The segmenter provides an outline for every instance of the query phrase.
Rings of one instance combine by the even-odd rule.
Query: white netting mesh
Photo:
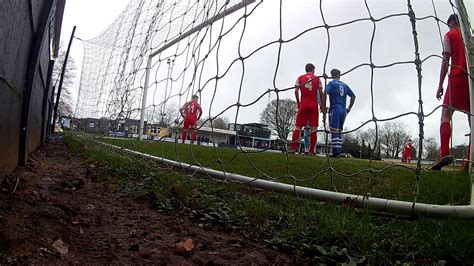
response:
[[[179,117],[177,109],[194,94],[199,94],[205,117],[201,130],[213,148],[214,161],[204,163],[225,172],[234,162],[232,157],[226,161],[219,157],[218,144],[236,145],[236,156],[242,154],[246,159],[238,163],[246,164],[253,176],[282,181],[290,179],[296,185],[328,175],[331,189],[337,190],[336,177],[368,176],[369,184],[360,193],[371,191],[372,177],[396,167],[409,169],[415,178],[409,184],[414,187],[414,202],[419,192],[419,183],[422,170],[423,140],[428,122],[437,121],[432,114],[441,107],[440,103],[425,99],[434,95],[441,61],[442,36],[447,29],[445,19],[458,10],[452,1],[401,1],[395,2],[365,1],[309,1],[295,3],[288,1],[260,1],[244,6],[241,1],[162,1],[140,0],[131,2],[114,23],[96,38],[84,41],[85,51],[76,117],[102,119],[108,124],[101,132],[110,135],[125,130],[137,138],[144,88],[147,83],[148,94],[145,100],[145,116],[148,126],[142,133],[164,142],[179,138],[179,125],[173,123]],[[349,129],[344,134],[361,131],[369,126],[373,128],[371,135],[360,141],[368,145],[371,155],[363,169],[344,169],[328,158],[322,166],[305,172],[292,169],[294,160],[286,153],[285,166],[276,173],[253,161],[252,153],[264,151],[286,149],[285,143],[270,140],[245,130],[257,130],[259,125],[249,126],[239,135],[238,124],[258,122],[260,113],[271,100],[293,98],[294,81],[308,61],[316,64],[316,73],[326,85],[331,67],[342,69],[342,78],[355,88],[358,100],[347,122]],[[380,166],[373,163],[373,158],[380,155],[380,129],[387,121],[402,121],[410,126],[418,140],[417,166],[393,164]],[[327,124],[319,128],[321,154],[328,155]],[[225,119],[235,125],[221,132],[215,125]],[[186,163],[203,165],[191,150]],[[218,16],[240,5],[242,9],[222,18]],[[177,43],[173,42],[193,28],[197,30]],[[146,62],[151,54],[156,54],[151,60],[148,68]],[[248,152],[245,146],[258,147]]]

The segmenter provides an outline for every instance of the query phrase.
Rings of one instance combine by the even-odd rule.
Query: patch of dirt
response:
[[[262,243],[254,243],[238,234],[232,234],[223,230],[202,228],[187,217],[183,217],[178,213],[164,214],[156,212],[144,203],[139,202],[106,181],[96,181],[93,174],[95,166],[87,163],[86,159],[71,152],[63,142],[49,142],[32,154],[26,166],[19,168],[2,182],[0,189],[0,264],[166,264],[192,265],[197,264],[223,265],[232,264],[297,264],[296,257],[264,247]],[[186,249],[176,247],[179,242],[186,243]],[[12,194],[18,179],[18,185]],[[191,245],[188,239],[193,240]]]

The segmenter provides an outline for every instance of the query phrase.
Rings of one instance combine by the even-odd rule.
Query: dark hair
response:
[[[331,72],[331,76],[332,78],[339,77],[341,73],[341,71],[337,69],[332,69]]]
[[[196,95],[193,95],[192,98],[196,98],[198,99],[200,98]]]
[[[313,72],[315,70],[315,66],[313,64],[309,63],[307,65],[306,63],[305,70],[307,72]]]
[[[458,14],[453,14],[451,15],[450,15],[447,21],[448,25],[450,22],[454,22],[457,25],[459,25],[459,19],[457,15]]]

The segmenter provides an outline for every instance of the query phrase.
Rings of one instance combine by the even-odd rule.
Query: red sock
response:
[[[309,152],[311,153],[315,153],[315,149],[317,138],[317,133],[315,132],[311,132],[310,137],[310,148]]]
[[[181,139],[182,139],[182,143],[184,143],[187,137],[187,130],[183,129]]]
[[[196,132],[194,129],[191,136],[191,144],[192,142],[193,144],[196,139]]]
[[[441,157],[446,156],[450,154],[449,148],[449,144],[451,136],[451,127],[450,122],[442,122],[440,128],[440,132],[441,148],[440,155]]]
[[[300,137],[301,132],[300,131],[299,129],[295,129],[293,132],[292,138],[291,149],[291,150],[296,151],[297,144]]]

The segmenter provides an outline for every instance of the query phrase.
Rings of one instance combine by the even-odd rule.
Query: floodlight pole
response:
[[[145,79],[145,85],[143,89],[142,107],[141,112],[141,116],[139,128],[139,139],[142,139],[142,134],[144,126],[144,121],[146,104],[146,100],[150,74],[152,61],[153,57],[154,57],[184,39],[206,27],[210,25],[216,21],[230,14],[235,12],[244,7],[255,2],[255,0],[242,0],[240,3],[235,5],[228,9],[226,9],[222,12],[208,19],[202,23],[182,34],[178,37],[170,41],[165,45],[150,54],[148,58]]]
[[[460,19],[459,24],[462,35],[465,45],[465,49],[467,65],[467,70],[469,75],[468,79],[470,99],[470,109],[472,113],[474,110],[474,89],[473,85],[474,73],[474,57],[473,52],[474,46],[471,33],[470,32],[469,21],[467,21],[468,16],[463,0],[455,0],[460,14]],[[469,157],[470,192],[471,192],[470,199],[470,204],[474,206],[474,169],[471,162],[474,157],[474,150],[471,146]],[[474,135],[473,118],[472,114],[469,114],[470,124],[470,137],[469,146],[474,142]]]

